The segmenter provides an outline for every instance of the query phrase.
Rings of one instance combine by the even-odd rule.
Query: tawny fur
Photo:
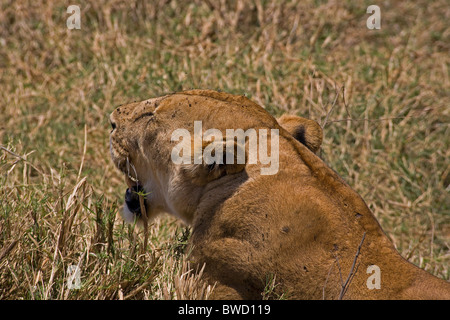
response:
[[[153,217],[161,212],[168,212],[192,226],[191,244],[193,261],[200,265],[206,264],[205,275],[211,284],[217,283],[212,298],[221,299],[259,299],[269,276],[275,276],[276,285],[274,293],[293,299],[339,299],[343,284],[352,270],[354,274],[345,292],[343,299],[450,299],[450,284],[427,273],[402,258],[392,245],[362,198],[315,154],[322,141],[322,129],[313,121],[294,116],[283,116],[278,121],[261,107],[245,97],[207,90],[192,90],[118,107],[110,116],[115,128],[111,135],[111,152],[114,163],[124,172],[138,179],[147,192],[147,215]],[[261,175],[260,164],[235,165],[229,164],[218,166],[212,172],[204,165],[175,165],[169,156],[175,143],[170,140],[174,129],[183,128],[193,133],[194,120],[202,120],[204,130],[215,128],[223,132],[227,129],[279,129],[279,172],[274,175]],[[370,265],[377,265],[381,271],[381,288],[370,290],[366,283],[369,276],[366,271]],[[304,144],[296,140],[300,135]]]

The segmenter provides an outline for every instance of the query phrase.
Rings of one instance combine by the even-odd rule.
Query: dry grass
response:
[[[165,216],[149,226],[148,250],[144,251],[143,237],[115,218],[124,192],[123,179],[110,162],[108,146],[108,114],[119,104],[188,88],[208,88],[248,95],[276,116],[288,111],[315,119],[324,126],[325,137],[321,157],[362,195],[401,254],[414,263],[441,278],[449,279],[450,246],[449,87],[450,11],[445,1],[382,2],[382,30],[368,30],[366,9],[372,2],[354,4],[350,1],[254,1],[242,3],[230,1],[118,1],[77,1],[82,13],[80,30],[66,29],[68,1],[3,1],[0,5],[0,217],[0,299],[122,299],[206,298],[210,291],[190,269],[182,250],[186,240],[177,221]],[[79,290],[67,290],[67,267],[74,264],[80,266],[82,285]]]

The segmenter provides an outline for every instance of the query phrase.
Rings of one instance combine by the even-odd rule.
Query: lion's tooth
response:
[[[129,176],[126,176],[126,184],[127,184],[129,188],[131,188],[137,185],[137,182],[133,180],[137,180]]]

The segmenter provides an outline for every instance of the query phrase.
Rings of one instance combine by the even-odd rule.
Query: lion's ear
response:
[[[226,175],[234,174],[244,170],[247,160],[247,153],[239,148],[245,147],[239,145],[234,141],[218,140],[211,141],[203,141],[202,146],[202,152],[194,152],[193,163],[184,167],[184,171],[195,184],[203,185],[209,182],[220,178]]]
[[[317,153],[321,145],[323,137],[323,133],[322,129],[318,123],[313,120],[307,119],[293,115],[286,115],[286,114],[277,119],[278,123],[286,130],[297,140],[309,148],[312,152]]]

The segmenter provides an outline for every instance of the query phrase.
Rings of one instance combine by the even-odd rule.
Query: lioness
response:
[[[216,299],[260,299],[268,278],[276,280],[275,293],[294,299],[450,299],[450,284],[427,273],[402,258],[392,245],[362,198],[315,154],[322,141],[322,130],[316,122],[294,116],[283,116],[277,120],[260,106],[245,97],[207,90],[190,90],[118,107],[110,116],[111,125],[110,148],[113,162],[126,176],[128,187],[125,198],[124,220],[131,221],[142,214],[137,191],[147,194],[145,201],[145,215],[151,218],[162,212],[168,212],[193,227],[190,241],[194,262],[201,266],[205,264],[205,275],[208,282],[216,285],[212,296]],[[203,133],[210,129],[225,133],[227,129],[278,130],[278,143],[273,147],[274,134],[266,135],[267,141],[258,140],[258,145],[272,146],[270,152],[278,151],[278,172],[263,175],[261,169],[268,164],[249,162],[250,138],[245,139],[244,148],[247,152],[243,163],[236,160],[237,155],[225,156],[214,162],[196,161],[173,162],[174,147],[181,144],[192,148],[192,155],[184,148],[179,155],[189,160],[212,145],[226,147],[225,138],[205,139],[195,146],[194,121],[201,121]],[[173,132],[179,129],[191,135],[192,139],[174,139]]]

